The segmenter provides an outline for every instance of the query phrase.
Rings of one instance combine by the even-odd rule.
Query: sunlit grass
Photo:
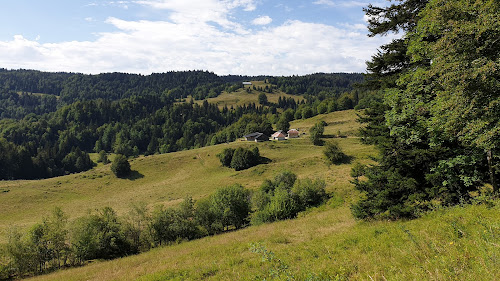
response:
[[[132,179],[117,179],[110,170],[110,164],[106,165],[100,164],[90,171],[50,179],[27,181],[0,181],[0,189],[9,192],[0,192],[0,203],[2,207],[0,214],[0,242],[5,242],[7,229],[13,225],[25,229],[47,216],[54,207],[59,206],[71,219],[84,215],[88,210],[110,206],[121,215],[128,212],[132,204],[142,201],[152,208],[156,205],[174,206],[188,195],[198,199],[206,196],[219,187],[237,183],[251,189],[258,187],[264,179],[272,177],[281,170],[289,170],[301,177],[322,177],[328,182],[328,191],[335,191],[347,196],[352,190],[349,174],[350,164],[328,167],[323,159],[322,147],[313,147],[307,137],[280,142],[255,143],[242,141],[161,155],[143,156],[130,160],[131,168],[135,171]],[[259,146],[261,155],[272,160],[269,164],[260,165],[238,172],[221,166],[216,154],[227,147],[250,146]],[[340,144],[348,153],[361,161],[367,161],[374,148],[360,144],[359,139],[347,138],[340,139]],[[346,116],[354,116],[354,111],[338,112],[320,116],[333,124]],[[336,125],[326,127],[335,131]],[[301,121],[297,124],[307,124],[308,120]],[[92,158],[97,161],[97,155],[93,153]],[[111,161],[114,156],[108,156]]]
[[[351,184],[349,174],[352,163],[328,166],[323,158],[322,147],[312,146],[308,137],[308,129],[321,120],[328,122],[324,133],[332,137],[340,131],[346,138],[336,138],[344,152],[358,162],[368,163],[375,152],[373,147],[362,145],[355,133],[359,125],[355,121],[355,111],[343,111],[292,122],[291,127],[306,133],[299,138],[281,142],[251,143],[243,141],[162,155],[142,157],[132,160],[132,169],[136,171],[135,179],[118,179],[112,176],[108,165],[100,165],[88,172],[40,181],[8,181],[0,183],[0,190],[10,190],[0,194],[3,209],[0,215],[0,226],[3,232],[11,225],[20,223],[26,227],[37,222],[55,206],[59,206],[72,218],[80,216],[88,209],[112,206],[121,216],[128,211],[132,203],[145,202],[150,207],[160,204],[171,206],[178,204],[187,194],[199,199],[213,192],[217,187],[238,183],[253,190],[266,179],[283,170],[290,170],[300,177],[324,177],[331,198],[325,205],[302,212],[297,219],[249,227],[241,230],[155,249],[142,254],[110,261],[96,261],[82,267],[59,271],[52,274],[36,277],[37,280],[270,280],[276,270],[273,262],[263,260],[262,253],[251,252],[252,245],[259,245],[275,256],[287,269],[283,271],[298,280],[406,280],[498,280],[500,275],[500,202],[496,201],[493,207],[482,205],[437,210],[412,221],[385,221],[361,222],[354,219],[349,208],[351,202],[360,197]],[[224,148],[258,145],[261,155],[273,160],[269,163],[238,172],[221,166],[215,155]]]
[[[97,262],[84,267],[67,270],[36,278],[36,280],[200,280],[261,280],[270,276],[271,263],[263,260],[261,255],[250,251],[253,242],[262,245],[288,266],[287,271],[298,280],[304,280],[308,277],[321,277],[325,280],[404,280],[496,280],[500,273],[500,207],[496,207],[476,206],[460,207],[437,211],[413,221],[384,222],[356,222],[352,217],[348,207],[329,205],[311,211],[297,219],[262,225],[216,236],[156,249],[143,254],[106,262]]]
[[[206,99],[209,103],[216,104],[222,109],[225,105],[229,108],[232,106],[241,106],[250,104],[254,103],[257,105],[259,105],[258,97],[260,93],[264,93],[261,91],[253,90],[253,86],[258,87],[265,88],[266,86],[270,87],[273,85],[262,81],[252,81],[252,86],[245,86],[245,88],[241,88],[233,92],[223,92],[218,96],[214,98],[210,98]],[[272,93],[265,93],[269,102],[273,103],[277,103],[280,97],[293,98],[298,102],[304,99],[302,96],[292,95],[287,94],[279,90],[275,89]],[[194,103],[202,104],[204,100],[198,100]],[[190,101],[191,97],[189,96],[182,101]],[[251,92],[247,92],[248,87]]]

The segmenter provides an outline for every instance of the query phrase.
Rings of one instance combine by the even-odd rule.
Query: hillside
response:
[[[206,196],[219,187],[235,183],[239,183],[250,189],[258,187],[264,179],[269,178],[281,170],[290,170],[300,177],[323,177],[328,183],[328,190],[338,192],[344,196],[352,193],[349,175],[350,166],[346,164],[329,168],[322,158],[322,147],[311,146],[309,139],[306,137],[284,142],[257,143],[262,155],[272,160],[269,164],[261,165],[239,172],[221,166],[215,155],[227,147],[252,146],[257,144],[240,141],[179,152],[136,158],[130,161],[134,173],[132,179],[118,179],[111,173],[109,165],[97,167],[86,172],[48,179],[28,181],[23,180],[13,181],[0,181],[0,199],[2,203],[2,211],[0,215],[0,241],[5,241],[8,227],[15,224],[25,229],[49,214],[54,207],[59,206],[71,219],[85,214],[87,210],[110,206],[120,214],[128,213],[133,203],[144,202],[150,207],[160,203],[166,206],[177,205],[187,194],[196,199]],[[330,124],[326,129],[325,134],[336,134],[339,130],[353,134],[359,124],[355,123],[356,111],[350,110],[321,115],[309,119],[294,121],[290,126],[305,132],[316,122],[323,120]],[[359,139],[352,137],[339,140],[342,147],[358,161],[365,161],[373,151],[371,147],[360,144]]]
[[[252,103],[259,104],[258,97],[260,93],[266,94],[267,100],[271,103],[278,103],[279,98],[292,98],[299,102],[305,99],[301,96],[293,95],[285,93],[279,89],[275,89],[272,93],[268,93],[258,90],[259,87],[265,89],[265,86],[272,87],[272,84],[261,81],[251,81],[252,86],[246,86],[243,88],[238,89],[232,92],[224,91],[216,97],[212,97],[206,99],[209,103],[218,105],[218,107],[222,109],[225,106],[229,107],[234,106],[232,107],[247,105]],[[203,104],[203,100],[196,100],[194,102],[200,105]],[[188,96],[188,97],[182,101],[189,101],[192,96]],[[258,88],[255,90],[253,89],[253,85]],[[249,89],[249,92],[246,91]]]
[[[266,179],[285,169],[295,172],[299,177],[321,177],[327,181],[327,190],[333,195],[327,204],[303,213],[296,219],[258,226],[170,246],[157,248],[142,254],[111,261],[96,261],[84,267],[69,269],[34,278],[40,280],[257,280],[266,278],[292,276],[297,280],[395,280],[406,279],[465,280],[483,276],[485,280],[494,280],[499,274],[500,214],[497,201],[496,206],[482,205],[439,210],[412,221],[397,221],[357,222],[348,208],[359,196],[350,182],[349,171],[354,162],[368,163],[375,150],[371,146],[362,145],[354,133],[359,124],[355,122],[356,112],[351,110],[332,113],[292,122],[291,127],[305,132],[318,121],[324,120],[328,125],[325,129],[325,136],[330,137],[340,132],[348,137],[337,139],[346,153],[355,158],[351,164],[327,166],[322,158],[322,147],[313,147],[307,137],[282,142],[250,143],[240,141],[185,151],[137,158],[131,161],[134,174],[130,179],[117,179],[110,173],[108,165],[101,165],[87,172],[37,181],[21,181],[1,182],[3,210],[0,218],[3,242],[6,230],[14,223],[25,229],[48,214],[53,207],[60,206],[72,220],[89,210],[111,205],[120,215],[126,215],[133,203],[144,202],[151,208],[156,205],[175,206],[187,195],[192,195],[195,200],[207,196],[218,187],[240,182],[246,188],[255,189]],[[215,155],[224,148],[258,145],[262,155],[273,161],[239,172],[221,167]]]
[[[248,228],[234,232],[156,249],[143,254],[105,262],[96,262],[89,265],[38,277],[32,280],[264,280],[350,280],[497,280],[500,275],[499,265],[500,217],[500,207],[489,208],[485,205],[436,211],[417,220],[392,222],[382,221],[361,223],[354,220],[347,206],[332,199],[327,206],[313,210],[297,219]],[[255,253],[250,250],[254,247],[265,247],[267,254]]]

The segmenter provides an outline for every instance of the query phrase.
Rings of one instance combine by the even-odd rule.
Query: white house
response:
[[[285,140],[286,138],[285,134],[280,130],[276,132],[271,136],[272,140]]]

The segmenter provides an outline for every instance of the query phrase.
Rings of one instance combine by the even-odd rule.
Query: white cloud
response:
[[[198,22],[214,22],[227,29],[230,29],[239,33],[246,33],[243,27],[239,24],[229,19],[230,12],[237,8],[241,8],[245,11],[252,11],[256,9],[256,0],[138,0],[134,2],[141,5],[149,6],[155,9],[166,10],[173,12],[169,19],[177,23]]]
[[[318,0],[314,2],[313,3],[313,4],[330,6],[333,7],[367,7],[370,2],[350,1],[343,1],[325,0]]]
[[[267,25],[271,23],[273,19],[268,16],[261,16],[259,17],[254,19],[252,22],[254,25]]]
[[[377,47],[389,41],[392,37],[368,38],[365,32],[349,26],[337,27],[299,21],[289,21],[279,26],[253,32],[240,33],[217,28],[208,21],[128,21],[116,18],[109,18],[106,22],[119,30],[115,32],[100,33],[95,41],[77,41],[42,44],[17,35],[10,41],[0,41],[0,66],[8,68],[26,68],[53,71],[68,71],[90,73],[111,72],[116,71],[148,74],[154,72],[164,72],[172,70],[186,70],[201,69],[213,71],[218,74],[241,74],[256,75],[260,74],[281,75],[304,74],[318,72],[362,72],[365,68],[365,61],[375,53]],[[178,9],[184,5],[179,1]]]

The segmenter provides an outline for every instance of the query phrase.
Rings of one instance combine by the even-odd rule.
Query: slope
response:
[[[322,159],[322,148],[311,145],[306,137],[284,142],[251,143],[239,141],[231,143],[172,153],[138,158],[131,160],[133,175],[127,179],[118,179],[111,173],[109,165],[97,167],[89,171],[50,179],[27,181],[0,181],[0,199],[2,206],[0,217],[0,241],[5,242],[9,226],[16,225],[25,230],[51,212],[54,207],[59,206],[72,219],[85,214],[87,210],[110,206],[120,214],[124,214],[130,210],[132,203],[144,202],[150,207],[160,204],[167,206],[178,204],[185,196],[189,195],[196,199],[206,196],[219,187],[235,183],[239,183],[248,188],[258,187],[264,179],[269,178],[281,170],[286,169],[295,172],[299,177],[323,177],[329,184],[328,189],[347,195],[352,193],[349,175],[350,164],[328,167]],[[263,156],[272,160],[270,164],[261,165],[239,172],[221,167],[216,155],[227,147],[250,146],[257,145]],[[355,111],[343,111],[292,122],[291,126],[306,132],[313,123],[323,119],[332,126],[326,126],[326,134],[335,133],[339,130],[349,130],[353,132],[358,125],[355,121]],[[365,162],[373,151],[372,147],[361,145],[358,138],[339,139],[342,147],[357,160]]]

